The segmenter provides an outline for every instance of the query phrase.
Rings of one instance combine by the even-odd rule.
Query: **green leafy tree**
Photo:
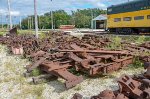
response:
[[[54,24],[55,28],[59,28],[61,24],[62,25],[74,25],[78,28],[89,28],[91,27],[91,23],[92,17],[93,15],[93,18],[101,14],[106,14],[106,10],[102,10],[98,8],[95,8],[91,9],[81,9],[83,10],[77,9],[77,11],[71,11],[72,14],[69,14],[63,10],[61,10],[53,11],[54,20]],[[51,16],[50,12],[46,13],[44,15],[38,16],[39,22],[39,28],[41,29],[45,28],[43,29],[50,29],[52,27],[51,24]],[[28,18],[31,17],[32,17],[33,21],[34,21],[34,17],[35,16],[30,16],[22,20],[22,29],[28,29]],[[34,28],[34,22],[33,23],[32,27],[33,26],[32,28]]]

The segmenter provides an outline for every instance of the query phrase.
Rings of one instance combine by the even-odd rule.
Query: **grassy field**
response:
[[[20,34],[34,34],[36,32],[33,30],[18,30],[17,33]],[[8,31],[7,29],[2,30],[1,28],[0,31],[0,35],[4,35],[9,32]],[[42,31],[40,31],[39,30],[39,34],[43,33],[44,32]],[[45,32],[49,32],[48,31],[44,31]]]

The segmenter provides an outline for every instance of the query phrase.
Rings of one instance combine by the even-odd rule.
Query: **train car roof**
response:
[[[136,11],[150,9],[150,0],[136,0],[132,1],[120,4],[116,5],[113,5],[107,8],[107,13],[108,15],[111,14],[123,13],[128,12]]]
[[[139,1],[148,1],[146,0],[135,0],[131,1],[119,4],[115,5],[112,5],[107,8],[113,7],[116,7],[126,5],[138,2]]]

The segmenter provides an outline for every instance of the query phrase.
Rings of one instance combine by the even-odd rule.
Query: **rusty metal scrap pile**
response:
[[[105,47],[112,42],[107,38],[106,38],[99,36],[87,35],[80,39],[79,38],[61,34],[53,33],[49,34],[48,33],[44,39],[38,39],[34,37],[36,36],[30,35],[19,35],[21,36],[13,35],[4,37],[0,37],[0,43],[2,44],[6,44],[12,52],[22,49],[23,51],[24,56],[29,56],[33,63],[31,65],[27,66],[27,73],[24,74],[29,76],[31,72],[36,68],[40,69],[44,74],[44,76],[37,78],[56,77],[56,78],[60,77],[67,81],[65,83],[66,88],[70,88],[82,82],[83,81],[83,77],[81,76],[77,76],[70,72],[69,70],[73,68],[74,70],[78,72],[82,72],[92,76],[99,74],[104,74],[119,70],[120,69],[130,64],[132,64],[133,60],[133,55],[136,53],[134,53],[130,50],[122,50],[118,51],[106,50]],[[140,47],[149,52],[149,43],[144,44],[140,46],[142,47]],[[139,51],[139,47],[136,47],[133,49]],[[142,56],[146,60],[150,59],[148,58],[146,56]],[[33,80],[35,82],[39,81],[35,77]]]
[[[150,99],[150,62],[145,62],[145,66],[146,72],[142,74],[130,76],[128,75],[123,75],[118,79],[117,80],[119,88],[119,89],[115,91],[109,90],[105,90],[101,92],[100,93],[100,94],[96,96],[92,96],[91,99]],[[73,98],[71,99],[82,99],[83,97],[83,96],[77,93],[73,96]]]

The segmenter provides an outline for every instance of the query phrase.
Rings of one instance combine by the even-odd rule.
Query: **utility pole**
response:
[[[3,17],[1,13],[1,27],[3,30]]]
[[[51,10],[51,19],[52,31],[54,29],[53,22],[53,12]]]
[[[30,25],[29,20],[29,15],[28,18],[28,30],[29,28],[29,23]]]
[[[40,16],[39,14],[38,19],[39,29],[41,29],[40,26]]]
[[[91,8],[91,29],[93,29],[93,10]]]
[[[20,15],[20,29],[22,29],[22,19]]]
[[[31,15],[31,28],[32,30],[33,28],[33,21],[32,20],[33,20]]]
[[[2,23],[2,30],[3,28],[3,16],[1,17]]]
[[[37,13],[37,0],[34,0],[34,9],[35,21],[35,34],[38,39],[38,26]]]
[[[30,15],[29,20],[30,25],[29,26],[31,31],[32,27],[31,25],[32,23],[31,17]]]
[[[8,15],[4,16],[7,17],[5,19],[6,23],[7,23],[6,27],[9,31],[9,24],[8,20],[9,22]]]
[[[34,17],[32,15],[32,21],[31,19],[32,23],[32,29],[34,29]]]
[[[8,6],[8,8],[9,20],[10,29],[12,29],[12,22],[11,15],[10,4],[10,0],[7,0]]]
[[[51,21],[52,31],[54,29],[53,18],[53,13],[51,8]],[[51,6],[52,4],[52,0],[51,1]]]

